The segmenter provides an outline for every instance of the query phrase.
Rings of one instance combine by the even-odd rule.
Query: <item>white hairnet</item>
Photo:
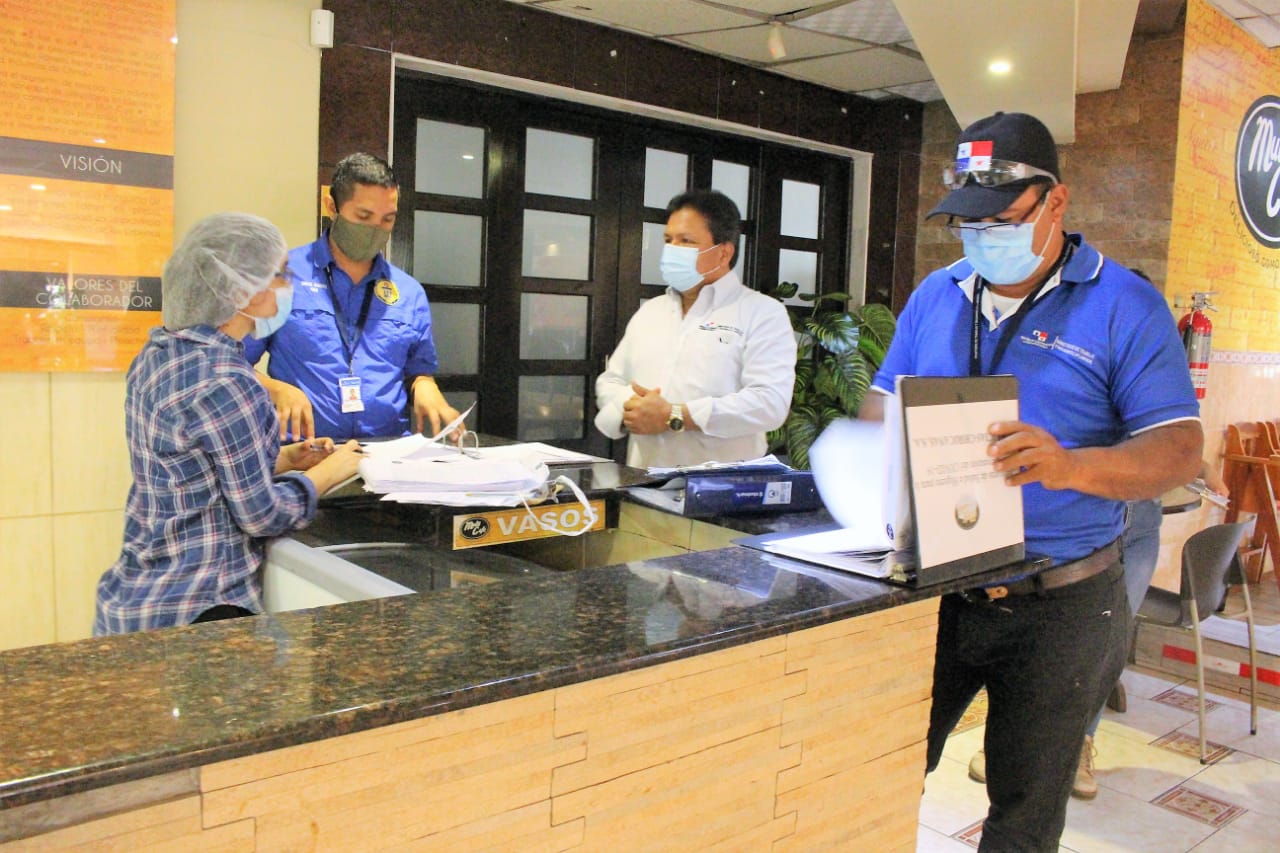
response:
[[[280,268],[287,251],[285,240],[277,227],[266,219],[246,213],[221,213],[206,217],[193,226],[165,264],[162,275],[162,320],[167,329],[180,329],[200,325],[219,326],[231,319],[257,293],[267,288]]]

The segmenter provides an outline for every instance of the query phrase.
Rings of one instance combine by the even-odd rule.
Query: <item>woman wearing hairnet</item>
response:
[[[226,213],[207,217],[194,226],[163,267],[163,327],[154,329],[127,374],[126,427],[133,479],[128,498],[121,556],[98,582],[94,635],[112,634],[246,615],[262,611],[259,571],[266,539],[305,526],[315,514],[317,496],[357,472],[359,445],[353,440],[337,448],[331,439],[280,446],[276,410],[244,358],[242,341],[247,334],[267,335],[287,319],[292,296],[284,237],[271,222],[248,214]]]

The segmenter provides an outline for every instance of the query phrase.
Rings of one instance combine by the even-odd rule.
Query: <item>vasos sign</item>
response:
[[[1280,248],[1280,97],[1269,95],[1257,99],[1248,110],[1238,132],[1235,169],[1237,201],[1241,216],[1255,240],[1269,248]]]
[[[556,529],[549,530],[543,526],[543,522],[561,530],[575,530],[581,528],[585,521],[581,506],[576,503],[535,505],[529,511],[522,507],[509,510],[497,510],[454,517],[452,547],[456,550],[561,535]],[[598,499],[589,502],[597,517],[590,530],[604,530],[605,502]]]

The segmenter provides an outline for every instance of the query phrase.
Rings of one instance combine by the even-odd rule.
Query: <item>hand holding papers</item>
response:
[[[444,426],[441,430],[431,437],[431,441],[435,442],[440,441],[446,437],[450,436],[454,431],[463,424],[467,416],[469,416],[477,403],[474,402],[469,406],[457,417]]]

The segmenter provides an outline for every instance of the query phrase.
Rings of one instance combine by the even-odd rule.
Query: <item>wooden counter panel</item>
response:
[[[0,845],[0,852],[16,853],[83,850],[101,853],[108,851],[134,852],[144,850],[219,851],[254,851],[254,824],[248,820],[229,824],[210,830],[201,826],[201,805],[199,796],[189,796],[128,811]]]
[[[0,850],[99,849],[354,850],[618,850],[688,851],[914,849],[923,777],[937,602],[931,599],[693,657],[476,707],[208,765],[200,769],[200,793],[1,845]]]
[[[860,849],[873,850],[915,849],[920,794],[923,788],[938,602],[928,600],[788,635],[788,671],[804,671],[809,688],[802,694],[785,700],[781,745],[802,747],[803,762],[781,772],[778,778],[778,813],[797,812],[796,830],[776,850]]]

